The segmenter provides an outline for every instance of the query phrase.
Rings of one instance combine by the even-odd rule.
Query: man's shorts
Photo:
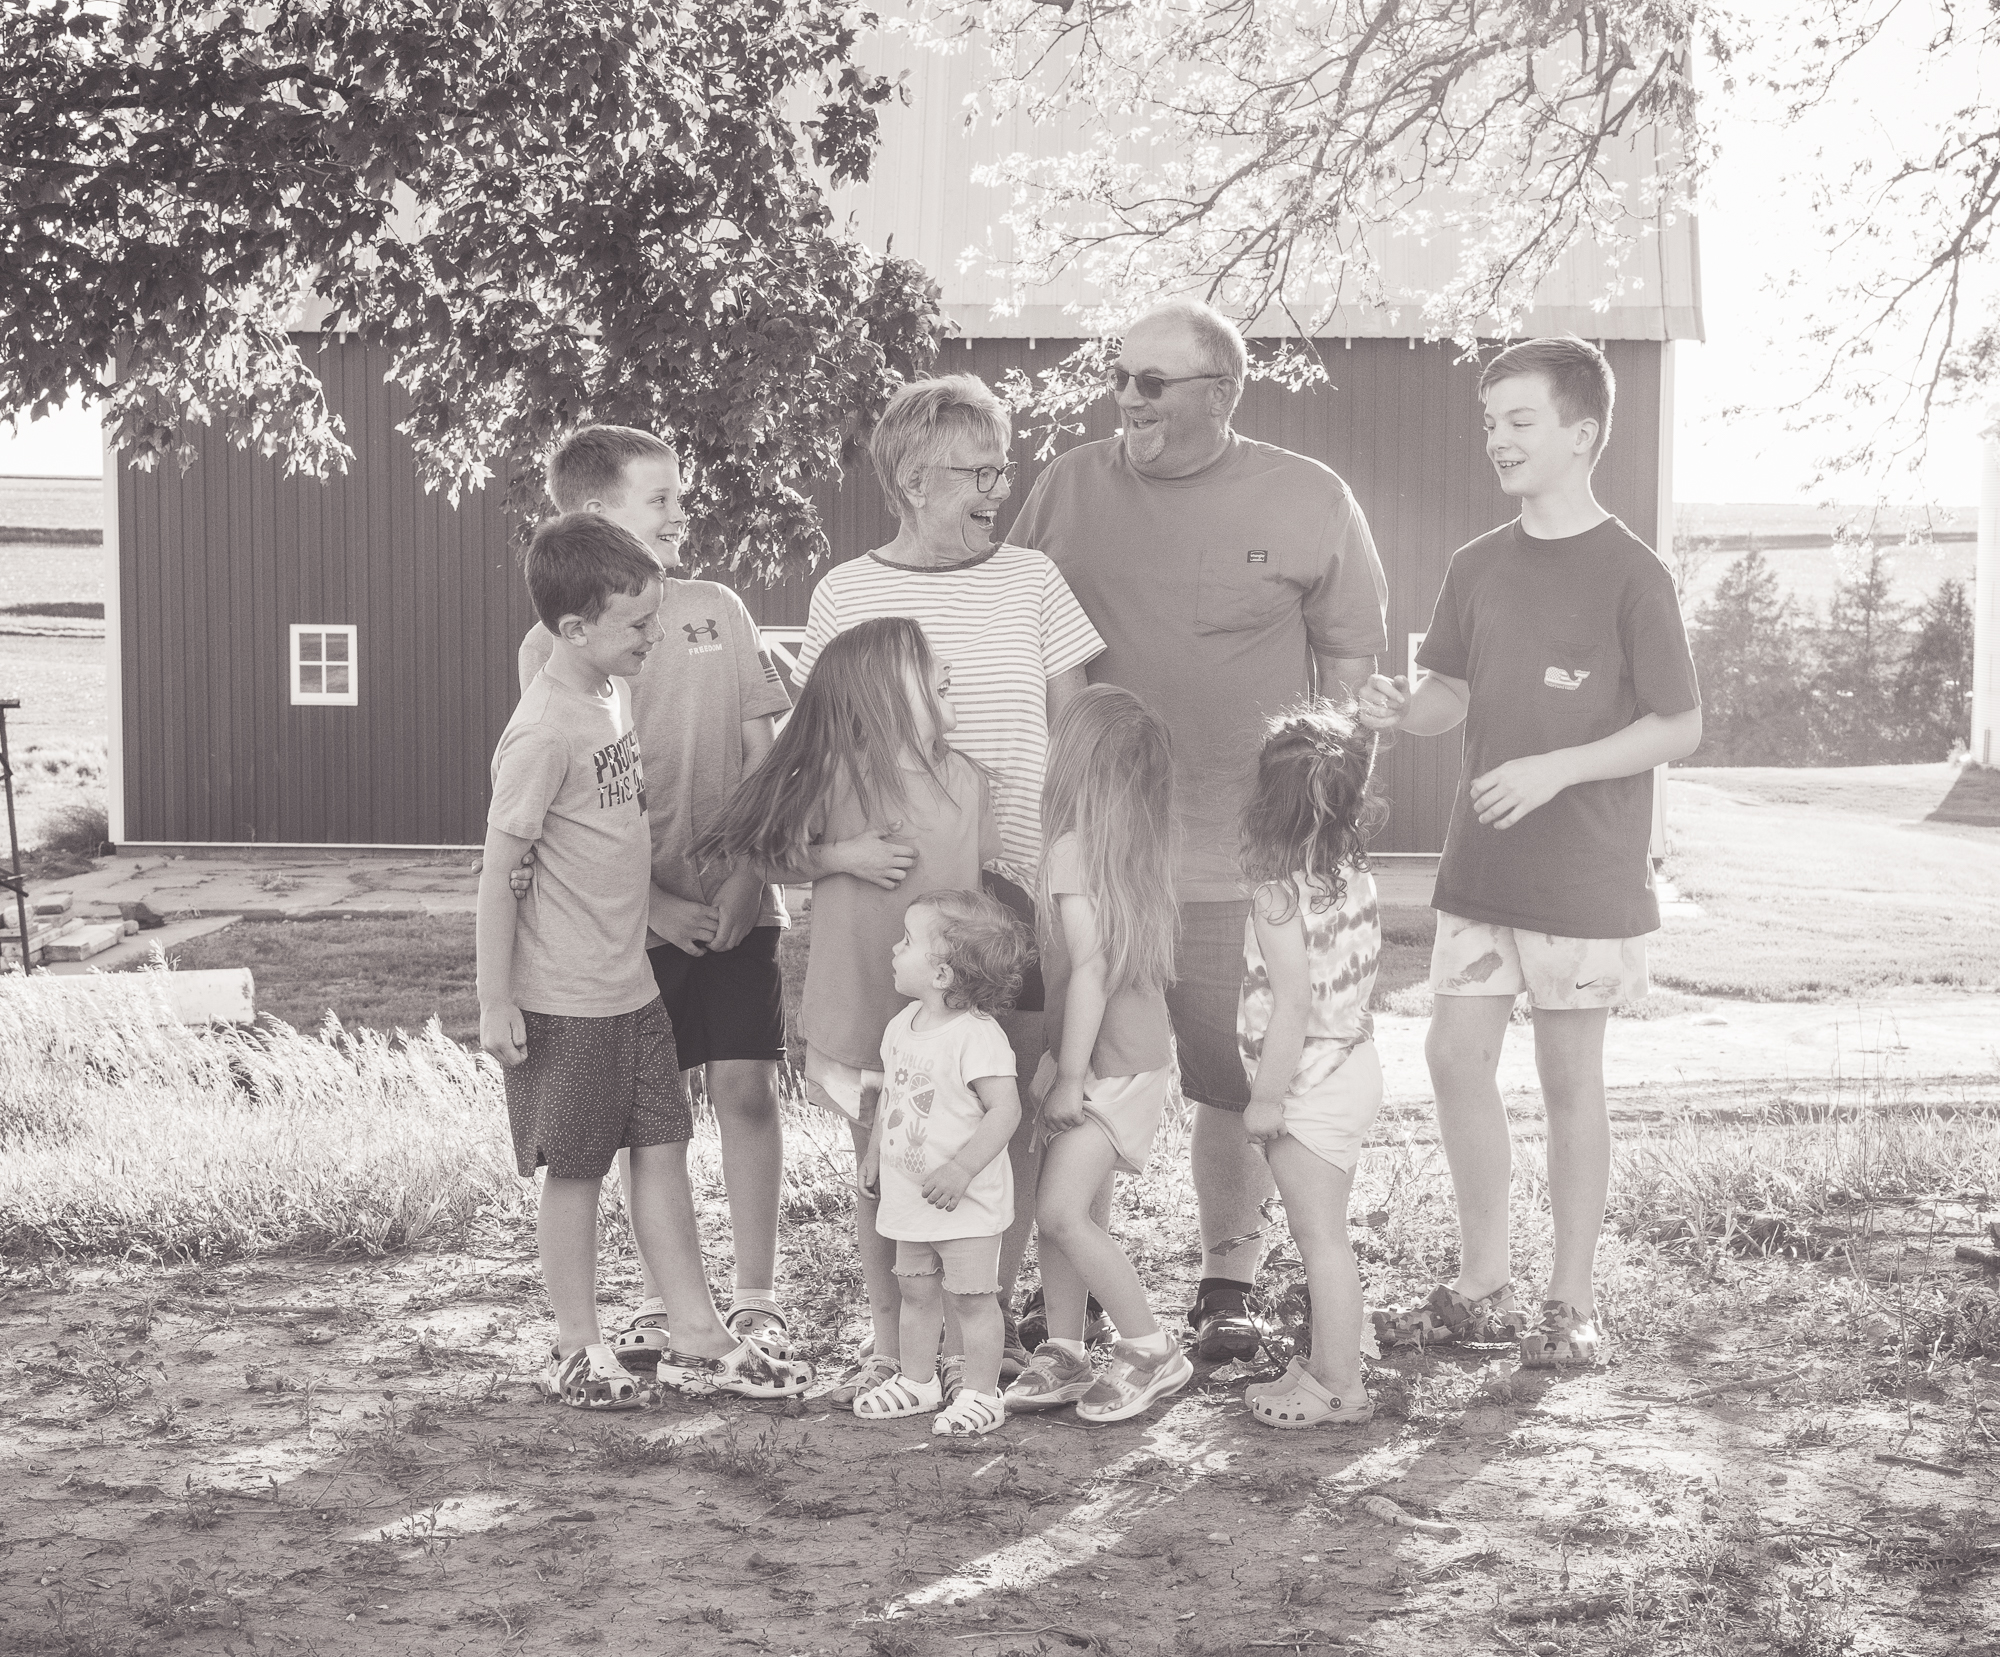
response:
[[[884,1073],[878,1069],[862,1070],[829,1058],[808,1044],[804,1057],[803,1078],[808,1101],[845,1119],[850,1125],[866,1129],[872,1127],[874,1111],[884,1080]]]
[[[1002,1237],[996,1235],[920,1241],[898,1240],[893,1272],[900,1277],[927,1277],[942,1274],[945,1292],[964,1296],[998,1294],[998,1266]]]
[[[1161,1120],[1174,1077],[1171,1065],[1147,1072],[1105,1079],[1086,1074],[1084,1090],[1085,1126],[1094,1124],[1110,1143],[1115,1153],[1114,1169],[1136,1176],[1143,1171]],[[1043,1052],[1031,1088],[1038,1105],[1054,1082],[1058,1068],[1055,1054]],[[1037,1110],[1036,1149],[1044,1149],[1053,1138]]]
[[[1181,930],[1176,959],[1177,982],[1165,991],[1177,1051],[1181,1091],[1190,1100],[1240,1114],[1249,1104],[1249,1085],[1238,1048],[1237,1012],[1245,974],[1244,933],[1250,906],[1246,899],[1221,902],[1193,902],[1180,905]]]
[[[522,1064],[504,1072],[504,1087],[519,1174],[529,1178],[543,1164],[554,1179],[602,1179],[619,1149],[687,1142],[692,1136],[692,1121],[676,1055],[674,1032],[658,998],[635,1012],[604,1018],[573,1017],[525,1011],[526,1056]]]
[[[1571,938],[1466,919],[1439,910],[1429,981],[1435,995],[1514,997],[1526,991],[1534,1007],[1546,1010],[1602,1009],[1643,998],[1648,992],[1644,936],[1619,939]]]
[[[648,949],[649,961],[674,1033],[681,1067],[686,1070],[717,1060],[783,1060],[786,1051],[782,979],[776,956],[782,930],[774,925],[753,928],[734,949],[719,953],[690,954],[669,943]]]
[[[1383,1076],[1379,1055],[1372,1041],[1355,1046],[1340,1067],[1311,1091],[1283,1100],[1285,1133],[1338,1170],[1354,1172],[1362,1147],[1378,1116],[1383,1098]]]

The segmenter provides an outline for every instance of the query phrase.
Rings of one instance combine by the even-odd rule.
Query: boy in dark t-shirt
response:
[[[1611,1166],[1601,1053],[1609,1008],[1647,993],[1643,936],[1660,925],[1649,852],[1655,766],[1690,754],[1702,739],[1699,697],[1673,582],[1657,555],[1597,503],[1589,480],[1610,428],[1615,383],[1602,353],[1574,337],[1525,341],[1496,357],[1480,377],[1489,455],[1504,491],[1521,502],[1520,517],[1456,552],[1418,657],[1419,683],[1373,675],[1358,698],[1364,724],[1434,736],[1465,722],[1464,764],[1434,894],[1439,923],[1430,976],[1435,1004],[1427,1048],[1442,1137],[1459,1202],[1461,1272],[1413,1312],[1377,1314],[1385,1341],[1519,1339],[1525,1366],[1591,1364],[1601,1356],[1591,1277]],[[1539,1318],[1517,1307],[1511,1284],[1508,1202],[1511,1153],[1496,1066],[1515,996],[1529,994],[1546,1113],[1555,1261]]]

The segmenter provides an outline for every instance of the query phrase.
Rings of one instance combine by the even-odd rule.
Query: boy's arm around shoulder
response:
[[[518,907],[508,876],[532,847],[532,841],[488,825],[476,902],[475,956],[481,1047],[509,1069],[525,1059],[526,1037],[524,1016],[513,998],[513,964]]]

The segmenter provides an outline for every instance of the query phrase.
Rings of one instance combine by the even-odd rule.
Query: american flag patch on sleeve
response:
[[[782,685],[781,677],[769,650],[760,650],[758,654],[766,681],[774,685]]]

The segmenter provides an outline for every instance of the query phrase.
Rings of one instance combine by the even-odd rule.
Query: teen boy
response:
[[[708,1294],[686,1164],[691,1122],[671,1030],[644,953],[650,848],[643,769],[621,677],[635,677],[660,640],[661,572],[658,560],[623,529],[593,514],[571,514],[541,525],[524,560],[530,596],[552,639],[547,664],[532,680],[496,745],[475,932],[482,1046],[502,1064],[518,1171],[527,1178],[544,1166],[537,1240],[558,1334],[541,1382],[548,1394],[578,1408],[632,1408],[645,1401],[598,1324],[595,1294],[597,1216],[600,1182],[621,1147],[631,1152],[628,1191],[636,1243],[675,1332],[657,1367],[660,1383],[696,1392],[724,1390],[767,1398],[802,1392],[810,1369],[777,1359],[726,1331]],[[534,891],[517,901],[507,877],[532,846],[538,853]]]
[[[783,1157],[777,1074],[786,1041],[777,944],[788,919],[779,893],[752,869],[698,869],[691,848],[742,776],[763,760],[790,700],[741,599],[725,585],[683,578],[680,548],[687,526],[677,454],[650,431],[598,424],[577,430],[556,449],[547,466],[546,490],[561,511],[594,514],[628,531],[657,557],[664,569],[658,624],[663,637],[629,685],[634,723],[646,762],[651,840],[648,960],[670,1021],[682,1070],[705,1067],[706,1091],[718,1121],[735,1256],[729,1329],[779,1352],[787,1350],[786,1327],[774,1288]],[[910,858],[876,836],[825,849],[829,864],[893,886]],[[642,1303],[617,1344],[642,1364],[665,1345],[669,1322],[649,1274]],[[550,628],[538,623],[524,638],[517,663],[524,693],[556,646]]]
[[[1614,378],[1601,352],[1573,337],[1528,341],[1504,351],[1481,374],[1488,458],[1521,515],[1456,552],[1417,660],[1419,683],[1372,675],[1358,698],[1364,724],[1434,736],[1466,722],[1462,775],[1434,893],[1438,924],[1431,971],[1435,1005],[1426,1048],[1461,1227],[1460,1275],[1414,1312],[1378,1315],[1386,1340],[1518,1339],[1526,1366],[1595,1363],[1602,1347],[1593,1290],[1593,1260],[1605,1206],[1611,1156],[1601,1057],[1608,1009],[1647,993],[1644,936],[1660,925],[1649,853],[1654,767],[1693,752],[1702,737],[1699,697],[1672,578],[1657,556],[1594,499],[1590,476],[1611,429]],[[1539,1318],[1525,1316],[1512,1294],[1508,1204],[1512,1156],[1496,1066],[1515,996],[1530,997],[1547,1129],[1554,1254],[1552,1275]]]

